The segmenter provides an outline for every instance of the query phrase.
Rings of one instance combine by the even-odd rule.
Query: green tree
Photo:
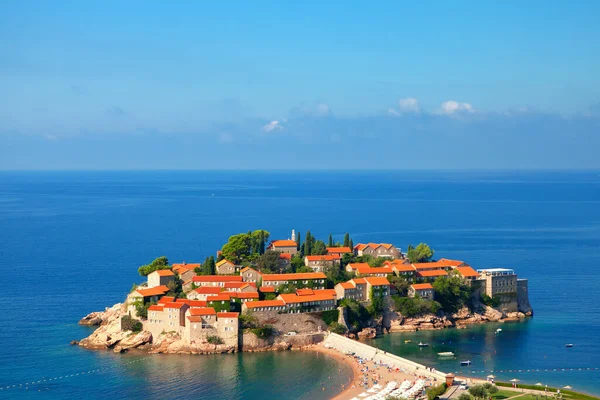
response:
[[[466,393],[462,393],[458,398],[458,400],[472,400],[472,397],[470,395]]]
[[[417,263],[430,262],[434,254],[434,250],[430,248],[426,243],[421,243],[415,247],[409,244],[407,251],[407,257],[411,263]]]
[[[280,252],[272,251],[273,250],[268,250],[260,256],[255,261],[257,266],[261,272],[272,273],[279,272],[280,266],[281,265],[280,260]]]
[[[205,260],[201,267],[202,275],[215,275],[216,273],[216,267],[215,260],[213,256],[208,256]]]
[[[291,262],[292,272],[296,272],[304,267],[304,260],[302,256],[298,253],[291,257]]]
[[[434,281],[432,285],[435,291],[435,299],[441,304],[442,308],[445,312],[452,313],[465,306],[469,306],[472,293],[470,288],[458,275],[452,275],[448,277],[439,277]]]
[[[402,276],[401,276],[392,275],[388,276],[388,281],[395,287],[397,291],[399,296],[406,297],[408,293],[408,289],[410,285],[410,283]]]
[[[326,245],[323,241],[319,240],[314,240],[312,244],[311,245],[311,250],[310,254],[313,255],[323,255],[327,254],[327,250]]]
[[[301,252],[302,247],[301,240],[301,233],[299,232],[297,232],[296,235],[297,251],[300,252]]]
[[[334,245],[332,234],[329,234],[328,241],[328,247],[333,247]]]
[[[162,256],[155,259],[149,264],[138,267],[138,273],[142,276],[146,276],[151,273],[157,270],[170,269],[169,261],[166,256]]]
[[[270,236],[269,232],[265,230],[256,230],[250,233],[252,247],[252,254],[260,255],[264,254],[267,242]]]
[[[332,288],[338,283],[347,281],[351,278],[348,272],[342,269],[337,264],[333,263],[326,266],[323,271],[327,277],[328,287]]]
[[[303,253],[305,256],[308,255],[312,255],[312,248],[311,248],[313,240],[314,240],[310,232],[311,231],[307,231],[304,244],[303,246],[304,250]]]
[[[469,388],[469,393],[476,399],[485,399],[489,396],[488,392],[484,386],[479,384],[480,385],[475,385]]]
[[[353,251],[354,247],[353,241],[351,238],[349,244],[350,249],[352,249]]]
[[[343,247],[350,247],[350,237],[349,233],[346,233],[344,236],[343,243]]]
[[[370,290],[371,305],[370,303],[368,310],[371,316],[375,317],[379,317],[382,314],[383,310],[383,299],[379,292],[375,292],[372,287]]]
[[[354,263],[356,258],[354,254],[352,253],[345,253],[342,255],[341,262],[341,266],[343,270],[348,264],[353,263]]]
[[[388,258],[382,257],[378,257],[368,262],[371,267],[379,267],[383,266],[384,262],[388,260]]]

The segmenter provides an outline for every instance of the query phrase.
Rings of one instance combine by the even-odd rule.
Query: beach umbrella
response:
[[[488,375],[487,378],[492,379],[496,378],[495,377],[494,375]]]
[[[539,382],[534,385],[538,386],[543,386],[543,384]]]
[[[568,385],[563,387],[565,389],[572,389],[572,387]]]
[[[514,378],[509,381],[511,382],[520,382],[520,380],[516,378]]]

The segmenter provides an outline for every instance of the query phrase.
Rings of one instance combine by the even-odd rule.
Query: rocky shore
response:
[[[325,335],[322,331],[314,332],[302,332],[293,336],[275,336],[263,339],[250,332],[246,332],[241,335],[239,346],[232,346],[213,344],[206,342],[194,341],[188,344],[175,333],[167,333],[154,337],[150,332],[145,330],[135,333],[131,331],[121,331],[121,319],[126,313],[126,307],[119,303],[103,311],[90,313],[79,321],[79,325],[97,326],[96,330],[89,336],[79,341],[73,340],[71,344],[94,350],[111,350],[117,353],[122,353],[134,349],[145,351],[151,354],[208,354],[231,353],[239,351],[252,352],[293,350],[302,350],[322,341]]]

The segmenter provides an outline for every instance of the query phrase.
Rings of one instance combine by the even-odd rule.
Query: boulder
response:
[[[375,328],[364,328],[364,329],[357,333],[359,340],[372,339],[376,337],[377,336],[377,332]]]

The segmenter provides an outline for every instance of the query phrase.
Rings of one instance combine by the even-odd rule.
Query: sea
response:
[[[0,303],[4,306],[0,326],[0,398],[112,399],[133,397],[150,399],[179,398],[254,399],[269,397],[291,399],[326,399],[339,392],[352,373],[348,367],[327,356],[309,352],[255,353],[207,356],[127,354],[85,350],[68,342],[88,336],[93,330],[76,324],[85,315],[123,301],[133,283],[143,281],[136,268],[163,254],[172,262],[200,262],[220,248],[232,234],[257,229],[268,229],[272,239],[288,239],[293,228],[303,236],[308,232],[325,240],[330,233],[340,242],[347,231],[355,242],[390,242],[404,249],[409,244],[428,243],[435,251],[435,256],[464,260],[477,269],[500,267],[514,269],[520,277],[529,279],[530,301],[536,314],[525,322],[487,325],[466,329],[386,335],[370,344],[447,372],[480,377],[494,374],[498,379],[566,386],[600,396],[600,171],[327,171],[292,172],[233,171],[68,171],[60,172],[0,172]],[[442,351],[453,351],[457,358],[443,360],[436,355]],[[459,366],[464,359],[473,362],[468,368]],[[431,346],[421,349],[415,343],[426,342]]]

